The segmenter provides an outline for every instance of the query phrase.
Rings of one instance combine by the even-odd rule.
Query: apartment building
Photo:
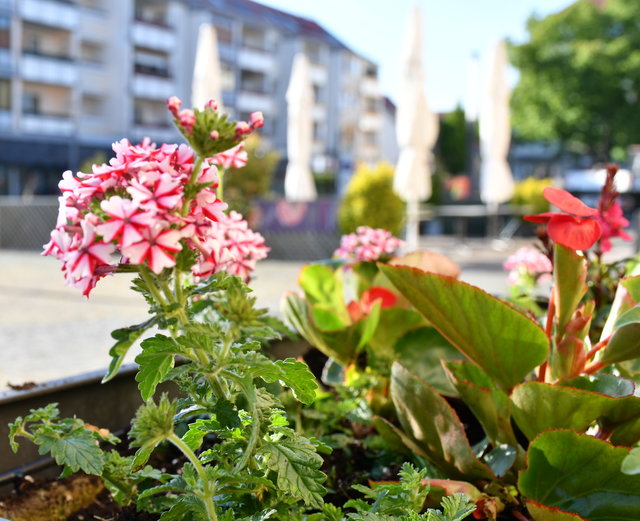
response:
[[[250,111],[263,110],[267,122],[261,135],[286,158],[286,93],[294,54],[305,51],[312,65],[314,132],[312,168],[317,171],[337,171],[351,168],[358,161],[374,162],[381,158],[383,100],[378,89],[376,65],[350,49],[316,23],[248,0],[0,0],[0,195],[53,194],[62,169],[77,168],[82,161],[100,152],[107,154],[111,143],[124,136],[136,142],[147,136],[156,141],[180,141],[180,136],[173,128],[163,102],[174,93],[189,101],[198,27],[205,21],[216,25],[222,72],[223,105],[234,117],[247,118]]]

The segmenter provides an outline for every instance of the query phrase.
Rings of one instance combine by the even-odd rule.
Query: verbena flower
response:
[[[189,146],[164,144],[158,147],[147,139],[135,146],[125,139],[113,144],[114,157],[106,164],[93,166],[90,173],[65,171],[59,185],[62,193],[56,229],[51,234],[49,243],[44,246],[44,255],[52,255],[61,260],[67,284],[80,288],[87,297],[100,278],[124,264],[144,265],[157,274],[176,265],[176,254],[187,247],[196,254],[190,271],[198,277],[221,271],[226,271],[248,279],[258,260],[266,257],[268,250],[261,235],[252,231],[241,216],[233,212],[227,216],[224,212],[227,205],[217,197],[219,182],[216,164],[239,166],[247,159],[240,144],[202,161],[202,170],[191,180],[194,166],[194,152]],[[188,120],[185,110],[180,111],[181,101],[172,97],[166,104],[179,120]],[[251,129],[260,126],[261,114],[253,117]],[[122,257],[119,262],[114,262],[114,253]]]
[[[504,269],[509,270],[508,281],[509,285],[516,285],[521,283],[525,277],[530,277],[533,281],[541,282],[546,279],[550,279],[553,267],[551,262],[548,257],[541,252],[533,248],[527,247],[522,247],[509,257],[503,264]]]
[[[395,237],[388,231],[384,229],[375,229],[365,226],[361,226],[357,228],[356,233],[349,234],[342,236],[340,247],[334,252],[333,256],[349,262],[368,261],[374,261],[384,257],[390,257],[395,251],[404,246],[404,241]]]
[[[600,251],[605,253],[611,250],[611,238],[618,237],[624,240],[632,240],[631,236],[622,229],[629,226],[629,221],[624,217],[622,209],[618,200],[619,194],[616,189],[614,179],[618,171],[617,165],[613,164],[606,165],[607,175],[601,193],[598,205],[598,219],[602,229],[602,233],[600,239]]]
[[[601,227],[600,222],[597,218],[598,210],[587,206],[581,201],[566,191],[551,187],[545,187],[542,193],[547,201],[566,213],[545,212],[540,214],[524,216],[525,220],[537,223],[546,223],[549,237],[556,243],[574,250],[588,250],[601,237]]]

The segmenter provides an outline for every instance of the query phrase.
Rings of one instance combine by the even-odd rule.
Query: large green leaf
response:
[[[554,251],[553,293],[556,309],[555,315],[557,324],[559,330],[563,331],[587,290],[586,279],[586,262],[584,256],[578,254],[574,251],[559,244],[555,244]]]
[[[511,425],[511,405],[508,395],[503,391],[495,386],[490,377],[478,367],[468,362],[449,362],[444,364],[455,387],[463,400],[481,424],[488,438],[495,447],[504,443],[517,448],[518,444]]]
[[[388,307],[390,308],[381,309],[379,322],[374,334],[371,338],[369,342],[370,347],[374,355],[378,358],[387,361],[390,366],[394,358],[394,347],[400,338],[410,331],[418,329],[426,323],[421,314],[414,310],[397,307]]]
[[[598,361],[606,365],[633,359],[640,357],[640,304],[622,314],[615,323],[613,335],[607,346],[601,352]]]
[[[283,315],[289,324],[312,345],[328,356],[336,360],[345,366],[351,363],[356,353],[360,337],[356,327],[350,327],[332,331],[322,331],[316,327],[311,316],[309,304],[297,294],[289,292],[285,294],[282,304]]]
[[[640,276],[630,276],[632,277],[627,277],[621,280],[620,284],[626,288],[634,302],[640,302]]]
[[[448,396],[456,396],[457,392],[447,376],[442,366],[442,361],[463,360],[463,355],[456,349],[435,329],[431,327],[424,327],[413,331],[411,331],[398,340],[394,348],[395,358],[400,364],[411,369],[414,374],[433,387],[439,392]]]
[[[319,305],[327,309],[331,309],[346,322],[348,321],[348,314],[346,310],[344,290],[341,270],[334,270],[330,266],[318,264],[303,266],[298,279],[298,284],[303,290],[310,304],[315,305]]]
[[[528,452],[528,468],[520,473],[518,484],[521,493],[528,499],[546,506],[577,514],[589,521],[637,521],[640,517],[640,475],[634,476],[623,475],[620,469],[622,462],[629,452],[627,448],[611,446],[608,442],[585,435],[565,430],[543,432],[530,444]],[[541,521],[562,521],[572,518],[553,517],[535,517]]]
[[[587,381],[585,376],[562,385],[555,385],[539,382],[529,382],[517,386],[511,395],[513,416],[518,426],[529,440],[549,428],[559,429],[564,428],[582,432],[597,420],[609,427],[640,417],[640,399],[632,395],[613,397],[606,392],[621,393],[608,378],[598,387],[597,380],[586,386],[587,390],[568,385],[572,382],[576,385]],[[601,375],[606,377],[617,378],[610,375]],[[634,387],[631,383],[631,394]]]
[[[382,270],[399,290],[427,319],[435,328],[466,356],[476,363],[505,390],[509,390],[546,359],[548,354],[548,340],[544,332],[534,321],[505,303],[474,286],[449,278],[404,267],[380,266]]]
[[[423,451],[432,462],[454,478],[477,479],[495,479],[495,476],[488,466],[477,459],[467,440],[464,428],[455,412],[443,397],[438,394],[435,389],[429,386],[398,363],[392,365],[390,392],[403,430]]]

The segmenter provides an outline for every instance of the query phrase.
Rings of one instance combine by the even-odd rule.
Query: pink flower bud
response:
[[[255,130],[260,128],[264,126],[264,117],[262,112],[252,112],[249,119],[249,124],[252,129]]]
[[[209,99],[205,105],[205,108],[210,108],[214,110],[218,110],[218,103],[213,99]]]
[[[215,140],[219,139],[219,132],[216,130],[212,130],[210,134],[210,139]]]
[[[193,131],[193,127],[195,124],[195,116],[193,111],[189,109],[185,109],[180,111],[178,115],[179,123],[188,134],[191,134]]]
[[[247,134],[251,132],[251,128],[247,122],[242,121],[238,121],[236,124],[236,135],[241,136]]]
[[[174,117],[178,118],[178,112],[182,104],[181,100],[176,96],[171,96],[173,97],[168,98],[166,102],[167,107]]]

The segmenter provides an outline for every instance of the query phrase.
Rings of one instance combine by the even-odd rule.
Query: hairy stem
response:
[[[153,276],[150,270],[146,266],[142,265],[138,271],[145,284],[150,292],[156,300],[157,303],[164,308],[168,307],[167,306],[167,302],[159,291]]]
[[[203,483],[204,487],[203,493],[195,493],[204,503],[209,521],[218,521],[215,505],[213,501],[213,497],[215,492],[215,485],[209,480],[207,478],[205,470],[195,454],[187,444],[173,433],[166,439],[171,443],[178,448],[193,465]]]
[[[242,386],[249,405],[249,409],[252,420],[251,431],[247,445],[241,459],[236,465],[234,472],[238,472],[246,467],[253,455],[259,440],[260,435],[261,425],[254,386],[252,381],[247,384],[243,382]]]

